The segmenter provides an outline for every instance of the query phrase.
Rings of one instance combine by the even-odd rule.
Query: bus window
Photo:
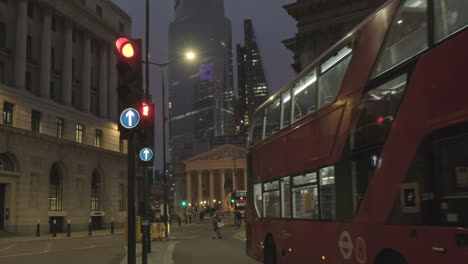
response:
[[[336,220],[336,213],[335,184],[335,174],[333,165],[325,168],[320,169],[319,173],[320,177],[320,198],[321,220]]]
[[[254,184],[254,203],[257,215],[257,216],[262,217],[263,208],[262,193],[262,184],[260,183],[256,184]]]
[[[253,118],[252,123],[251,121],[251,126],[249,134],[249,144],[252,145],[263,139],[263,135],[264,115],[263,115],[260,110]]]
[[[405,195],[405,189],[400,187],[400,194],[395,198],[393,210],[389,216],[388,222],[392,224],[456,227],[468,228],[468,124],[464,123],[436,131],[427,136],[418,149],[408,170],[406,178],[401,186],[414,185],[417,197],[414,204],[408,204]]]
[[[373,78],[414,56],[428,48],[427,33],[427,0],[406,0],[399,10],[395,17],[391,27],[383,45],[375,68],[371,78]]]
[[[266,137],[268,137],[276,133],[280,130],[280,120],[281,116],[280,99],[278,99],[273,102],[267,107],[266,118],[265,138]]]
[[[317,180],[316,172],[304,175],[298,176],[293,177],[293,183],[292,196],[293,200],[292,204],[293,208],[293,218],[310,219],[319,219],[318,192]]]
[[[349,47],[345,47],[338,52],[335,56],[333,56],[324,62],[321,66],[321,75],[319,79],[319,88],[318,103],[319,107],[328,104],[334,100],[341,86],[342,82],[352,56],[347,56],[352,53],[352,49]]]
[[[281,98],[282,102],[281,115],[281,129],[289,126],[291,119],[291,90],[287,90],[286,92],[282,94]]]
[[[279,218],[280,216],[280,195],[279,184],[278,180],[273,182],[267,183],[264,184],[263,201],[263,210],[264,208],[263,216],[266,217],[275,218]]]
[[[316,71],[314,68],[311,72],[298,82],[295,85],[293,89],[293,112],[292,116],[294,121],[298,120],[307,114],[316,110],[317,108],[317,78]]]
[[[287,177],[283,177],[281,180],[281,188],[282,210],[281,217],[288,218],[292,217],[291,216],[291,200],[290,202],[291,194],[291,189],[290,178],[289,176]]]
[[[434,0],[434,21],[435,37],[436,41],[440,41],[444,39],[454,33],[464,28],[468,25],[468,1],[460,1]]]

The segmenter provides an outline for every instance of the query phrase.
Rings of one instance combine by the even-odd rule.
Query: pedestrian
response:
[[[222,222],[221,218],[217,215],[219,214],[215,214],[211,220],[212,221],[213,229],[213,239],[216,239],[216,236],[218,236],[218,239],[221,239],[220,226]]]
[[[238,213],[238,224],[240,228],[242,224],[242,217],[243,219],[242,214],[239,210]]]

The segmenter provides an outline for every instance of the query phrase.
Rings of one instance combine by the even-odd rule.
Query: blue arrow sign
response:
[[[153,153],[151,149],[147,148],[144,148],[140,151],[139,156],[142,161],[150,161],[152,159],[153,155]]]
[[[121,114],[120,119],[120,123],[121,123],[123,127],[130,129],[136,127],[138,124],[140,120],[140,116],[137,110],[136,110],[132,108],[126,108]]]

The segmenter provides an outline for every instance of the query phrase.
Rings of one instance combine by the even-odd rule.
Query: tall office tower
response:
[[[236,112],[237,124],[236,131],[241,135],[246,135],[249,122],[249,117],[253,114],[257,107],[261,105],[268,97],[269,91],[262,64],[258,46],[253,28],[252,21],[249,19],[244,20],[244,46],[237,44],[238,85],[239,98]]]
[[[231,27],[230,21],[225,17],[223,0],[175,0],[175,7],[176,20],[169,25],[169,49],[170,59],[174,59],[169,68],[169,115],[170,121],[169,146],[171,161],[174,165],[174,173],[177,178],[184,171],[179,162],[199,153],[207,151],[211,148],[211,139],[215,137],[223,137],[234,133],[234,121],[233,102],[234,96],[232,74]],[[184,53],[190,50],[197,54],[195,61],[188,61],[184,59]]]

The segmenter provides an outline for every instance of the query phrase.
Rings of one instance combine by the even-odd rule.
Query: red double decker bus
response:
[[[393,0],[388,2],[305,69],[295,80],[275,94],[256,111],[250,124],[248,161],[249,175],[247,226],[247,254],[264,263],[330,263],[415,264],[468,263],[468,30],[468,0]]]

